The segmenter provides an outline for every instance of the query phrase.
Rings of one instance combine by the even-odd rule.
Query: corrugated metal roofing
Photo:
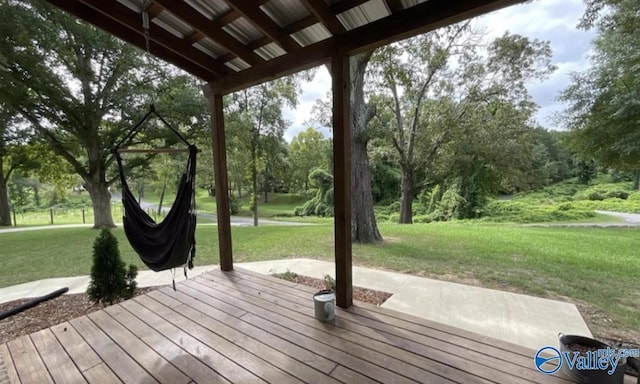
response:
[[[272,0],[260,7],[262,10],[282,28],[294,22],[302,19],[310,15],[310,12],[301,4],[299,0]]]
[[[391,14],[390,13],[384,0],[372,0],[368,2],[337,15],[338,18],[343,25],[347,30],[351,30],[383,18]]]
[[[354,52],[391,41],[395,38],[442,25],[433,20],[433,15],[446,22],[453,19],[450,11],[472,16],[525,0],[454,0],[435,4],[427,0],[401,0],[392,2],[388,0],[323,0],[325,4],[306,0],[46,0],[143,49],[146,44],[141,35],[141,12],[147,6],[152,20],[150,48],[151,52],[209,82],[217,81],[217,87],[224,91],[236,89],[241,85],[252,84],[280,73],[321,63],[342,45],[347,51]],[[389,17],[393,13],[397,16],[363,31],[350,32]],[[229,73],[248,70],[246,76],[225,79]],[[193,47],[214,59],[209,59],[195,52]],[[290,55],[290,60],[271,61]],[[336,33],[342,34],[339,39],[331,40]],[[304,49],[317,44],[318,49]],[[413,12],[411,8],[426,4]],[[166,34],[157,33],[161,28]],[[447,9],[450,2],[453,8]]]
[[[253,24],[244,18],[240,18],[222,28],[242,43],[247,44],[252,41],[256,40],[262,37],[263,35]]]
[[[185,0],[185,2],[193,7],[208,18],[210,19],[214,19],[230,11],[231,7],[227,3],[223,1],[199,0]]]
[[[291,35],[293,39],[301,45],[306,46],[326,39],[332,36],[330,32],[326,28],[323,24],[317,23]]]
[[[259,48],[255,50],[255,53],[262,57],[263,59],[268,60],[284,55],[287,52],[281,48],[278,44],[274,43],[270,43],[266,45]]]

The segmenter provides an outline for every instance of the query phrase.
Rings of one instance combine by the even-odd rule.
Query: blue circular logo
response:
[[[537,352],[534,359],[536,367],[541,373],[548,374],[552,374],[556,372],[561,368],[562,364],[562,359],[561,354],[557,349],[553,347],[548,346],[540,349]]]

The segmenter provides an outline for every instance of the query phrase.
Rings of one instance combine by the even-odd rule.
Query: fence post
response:
[[[13,217],[14,227],[17,227],[17,223],[15,209],[12,209],[12,213]]]
[[[54,219],[53,208],[51,208],[50,211],[50,217],[51,225],[55,224],[54,223]]]
[[[86,224],[85,217],[85,210],[86,209],[82,208],[82,220],[83,224]]]

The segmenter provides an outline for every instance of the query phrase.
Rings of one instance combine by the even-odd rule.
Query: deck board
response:
[[[0,345],[0,353],[12,383],[119,383],[314,383],[461,383],[568,384],[564,378],[540,374],[533,366],[533,350],[383,308],[358,303],[349,309],[338,309],[335,321],[328,323],[319,322],[313,317],[312,288],[242,270],[231,272],[214,271],[177,284],[177,291],[163,288],[62,324]]]
[[[31,334],[30,337],[35,347],[39,352],[42,359],[52,377],[53,381],[57,383],[66,383],[70,384],[83,383],[87,382],[76,366],[63,349],[50,329],[45,329]]]

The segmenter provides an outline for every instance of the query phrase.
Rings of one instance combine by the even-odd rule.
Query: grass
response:
[[[358,264],[445,279],[473,281],[485,286],[553,298],[570,299],[574,302],[586,304],[612,321],[606,327],[636,333],[640,327],[640,314],[638,277],[640,273],[640,237],[637,229],[621,228],[547,228],[514,226],[495,224],[439,223],[409,225],[383,224],[379,227],[387,241],[382,245],[353,245],[354,261]],[[91,246],[98,231],[82,228],[74,228],[0,234],[3,269],[0,287],[43,278],[89,274],[91,260]],[[333,225],[317,225],[300,227],[265,226],[261,227],[233,227],[234,261],[240,262],[295,257],[305,257],[333,260]],[[196,265],[218,263],[216,226],[199,226],[196,233],[198,250]],[[123,258],[128,263],[143,266],[129,246],[121,229],[115,229]]]

